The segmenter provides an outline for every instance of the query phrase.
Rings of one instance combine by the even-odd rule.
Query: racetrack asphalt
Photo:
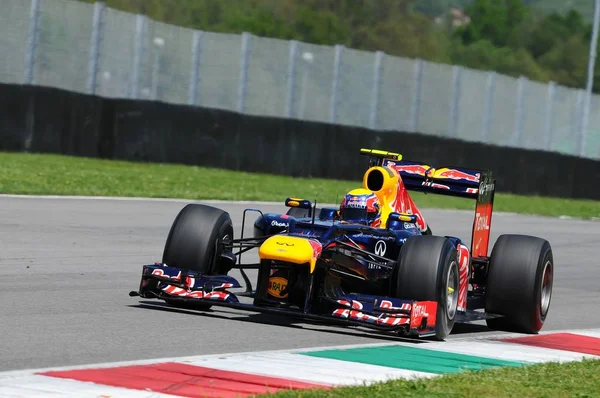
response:
[[[165,307],[161,301],[128,297],[128,292],[138,288],[142,265],[160,261],[165,240],[172,222],[187,201],[25,198],[2,196],[0,200],[0,333],[0,371],[182,356],[368,343],[391,342],[397,339],[361,329],[324,326],[288,318],[220,308],[204,313]],[[554,250],[556,273],[550,313],[543,331],[600,327],[600,289],[598,247],[600,240],[600,222],[505,214],[495,214],[492,221],[492,244],[501,233],[522,233],[540,236],[549,240]],[[435,234],[460,236],[469,243],[473,212],[425,209],[423,213],[431,225]],[[451,338],[483,335],[491,332],[481,323],[457,327]],[[247,204],[212,203],[230,212],[238,235],[243,211]],[[266,212],[285,212],[283,205],[251,205]],[[255,215],[249,212],[245,233],[250,234]],[[249,263],[251,254],[243,259]]]

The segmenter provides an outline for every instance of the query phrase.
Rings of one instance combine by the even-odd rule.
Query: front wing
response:
[[[130,292],[130,296],[134,296],[192,303],[202,303],[256,312],[273,313],[346,326],[361,326],[382,331],[392,331],[408,336],[428,337],[435,334],[437,303],[433,301],[425,301],[403,300],[389,297],[351,294],[338,297],[320,297],[316,300],[321,304],[303,310],[291,307],[281,307],[241,303],[237,295],[227,289],[242,287],[236,279],[230,276],[207,276],[157,263],[153,265],[144,265],[139,290]]]

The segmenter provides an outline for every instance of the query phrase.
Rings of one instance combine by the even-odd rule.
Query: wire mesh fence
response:
[[[197,31],[153,21],[145,17],[108,8],[102,3],[89,4],[66,0],[0,0],[0,53],[4,56],[0,66],[0,82],[42,85],[115,98],[147,99],[231,110],[250,114],[293,118],[365,127],[379,130],[419,132],[433,135],[501,145],[553,151],[600,160],[600,97],[593,94],[588,128],[583,132],[583,107],[586,93],[581,90],[500,75],[492,71],[484,71],[346,48],[342,46],[326,46],[258,37],[245,33],[241,35]]]

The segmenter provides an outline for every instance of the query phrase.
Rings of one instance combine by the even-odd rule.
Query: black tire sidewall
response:
[[[172,224],[169,234],[164,246],[162,262],[170,266],[185,269],[194,270],[207,275],[215,274],[218,270],[219,263],[218,258],[220,247],[219,243],[226,234],[233,239],[233,228],[231,219],[228,213],[222,210],[209,206],[194,204],[189,204],[182,209]]]
[[[450,334],[456,320],[456,306],[454,319],[449,319],[447,304],[448,297],[446,284],[451,267],[455,267],[455,273],[456,281],[459,282],[458,271],[457,249],[449,240],[443,237],[429,235],[408,238],[401,249],[399,257],[399,263],[392,287],[392,293],[396,298],[420,301],[434,301],[438,303],[436,314],[436,339],[443,340]],[[458,292],[459,287],[458,283],[456,287]]]
[[[207,274],[220,274],[220,262],[219,257],[223,250],[223,246],[222,242],[224,238],[233,239],[233,228],[231,220],[228,214],[221,215],[219,222],[219,228],[215,229],[210,238],[210,242],[216,242],[211,247],[210,245],[207,256],[210,262],[210,267],[206,270]]]
[[[524,235],[501,235],[494,246],[490,260],[486,290],[486,302],[485,309],[487,313],[502,315],[504,317],[488,319],[487,323],[489,327],[507,331],[529,333],[537,333],[542,327],[549,313],[541,314],[542,279],[546,263],[550,260],[553,275],[555,274],[553,254],[549,242],[540,238]]]
[[[460,289],[459,282],[460,284],[458,264],[456,257],[452,257],[452,253],[447,253],[447,256],[445,260],[439,267],[440,273],[438,283],[438,290],[439,294],[436,318],[436,329],[439,329],[438,337],[449,335],[456,321],[457,313],[458,297],[454,306],[454,315],[452,319],[450,319],[448,309],[448,288],[447,283],[451,267],[454,268],[454,273],[456,281],[455,286],[457,296]]]

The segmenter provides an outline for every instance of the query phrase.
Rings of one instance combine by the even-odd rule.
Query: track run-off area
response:
[[[129,291],[138,289],[142,265],[160,261],[165,241],[172,222],[187,200],[163,200],[8,196],[0,196],[0,325],[0,371],[65,366],[183,356],[394,342],[397,338],[362,329],[325,326],[289,318],[216,307],[205,313],[167,307],[160,301],[128,297]],[[491,247],[500,234],[509,233],[531,234],[549,240],[554,251],[555,277],[550,313],[542,331],[600,328],[600,299],[598,243],[600,239],[600,222],[495,213],[492,220]],[[423,209],[424,215],[432,227],[434,234],[459,236],[470,244],[473,211]],[[283,204],[198,201],[229,211],[238,238],[241,227],[243,209],[249,207],[268,212],[285,212]],[[498,333],[489,331],[482,322],[469,325],[457,325],[449,340]],[[250,237],[256,213],[248,213],[245,235]],[[255,251],[244,255],[244,262],[255,260]],[[233,274],[243,284],[239,271]],[[255,271],[248,274],[254,282]]]

